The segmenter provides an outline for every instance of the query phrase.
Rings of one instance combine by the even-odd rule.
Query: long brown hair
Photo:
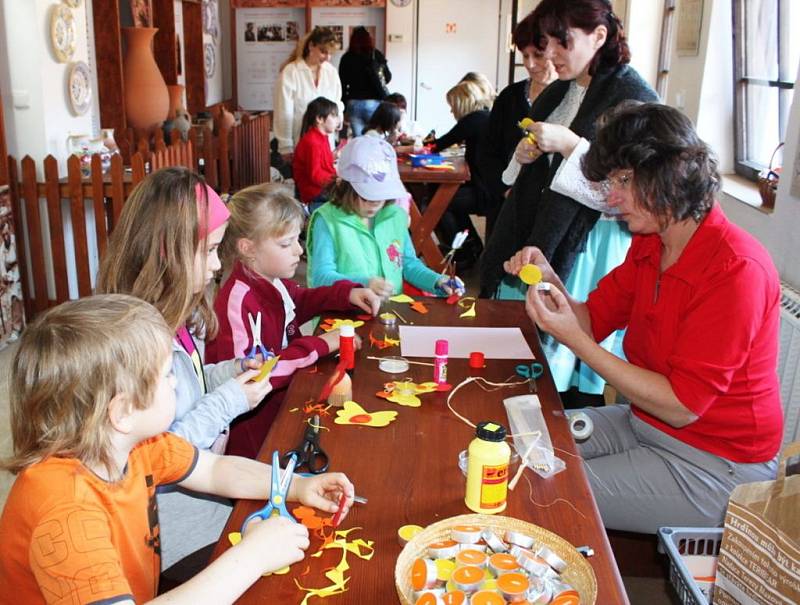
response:
[[[336,37],[334,33],[330,28],[316,26],[303,37],[299,40],[295,48],[287,59],[280,65],[279,72],[283,70],[286,66],[300,58],[304,58],[308,57],[310,50],[310,45],[318,46],[327,46],[332,54],[338,47]]]
[[[145,409],[152,404],[162,368],[170,356],[172,335],[162,317],[154,307],[130,295],[98,295],[64,303],[42,314],[24,331],[12,364],[10,387],[11,430],[14,455],[0,463],[1,467],[15,474],[48,457],[76,458],[88,465],[101,465],[112,471],[109,415],[109,403],[115,396],[125,395],[134,409]]]
[[[199,206],[205,216],[205,186],[201,187],[204,199],[197,200],[196,186],[204,183],[203,179],[188,169],[175,167],[163,169],[151,174],[137,185],[130,195],[109,240],[108,250],[100,265],[97,281],[97,292],[130,294],[149,302],[159,310],[173,333],[186,323],[197,333],[203,332],[206,337],[215,337],[218,325],[205,291],[194,293],[197,289],[194,279],[194,258],[205,239],[199,232]]]

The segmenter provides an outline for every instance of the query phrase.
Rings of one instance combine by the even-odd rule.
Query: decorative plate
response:
[[[51,12],[50,25],[51,42],[54,53],[58,62],[63,63],[68,62],[72,57],[75,51],[76,45],[76,36],[74,20],[71,10],[65,5],[61,4],[53,5]]]
[[[82,0],[64,0],[65,4],[72,8],[77,8],[81,6]]]
[[[204,48],[204,65],[206,78],[211,78],[214,76],[216,68],[216,52],[213,43],[205,43]]]
[[[79,60],[71,65],[68,78],[68,95],[72,111],[77,115],[83,115],[90,107],[92,95],[91,78],[90,70],[87,64]]]
[[[218,5],[217,0],[203,0],[202,9],[202,19],[204,32],[212,36],[215,42],[219,35],[220,28],[218,14]]]
[[[403,7],[408,6],[411,2],[411,0],[391,0],[394,5],[399,7]]]

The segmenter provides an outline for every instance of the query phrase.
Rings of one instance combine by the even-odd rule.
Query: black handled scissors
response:
[[[321,448],[319,444],[319,433],[321,428],[319,415],[315,415],[310,421],[304,433],[303,441],[295,448],[287,452],[283,457],[284,462],[295,455],[297,459],[296,470],[304,466],[313,474],[318,474],[323,473],[328,469],[329,463],[328,455]]]
[[[543,373],[544,369],[542,364],[538,362],[533,362],[531,363],[518,365],[515,369],[516,373],[520,376],[529,380],[529,392],[536,392],[536,381]]]

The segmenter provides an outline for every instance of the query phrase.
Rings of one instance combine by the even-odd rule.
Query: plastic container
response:
[[[670,581],[674,587],[682,605],[709,605],[710,601],[703,593],[689,571],[683,559],[683,555],[695,555],[718,556],[723,534],[723,528],[697,528],[675,527],[663,527],[658,530],[658,537],[666,553],[670,559]]]
[[[478,513],[491,514],[502,512],[506,507],[509,468],[511,449],[505,440],[506,431],[504,427],[495,422],[480,422],[476,428],[476,437],[470,444],[468,450],[468,464],[465,501],[467,507]]]

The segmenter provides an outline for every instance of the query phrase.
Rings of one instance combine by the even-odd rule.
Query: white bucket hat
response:
[[[379,138],[366,135],[357,137],[348,142],[342,150],[339,159],[337,170],[339,177],[350,183],[361,198],[368,201],[379,201],[396,199],[406,195],[406,191],[400,179],[397,167],[397,156],[391,145]]]

